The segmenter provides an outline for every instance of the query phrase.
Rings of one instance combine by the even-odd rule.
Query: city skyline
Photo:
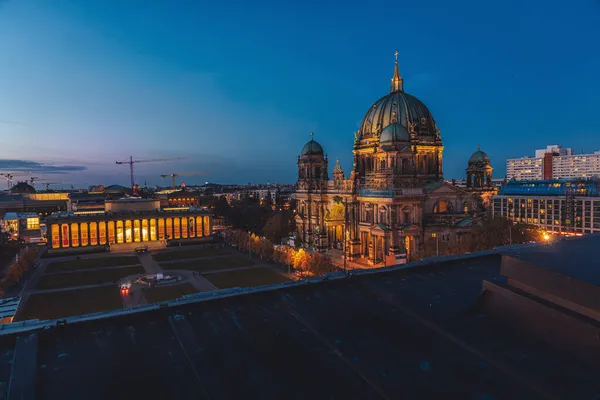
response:
[[[215,5],[201,6],[190,3],[178,8],[161,3],[136,7],[111,0],[100,4],[69,4],[61,2],[0,1],[0,81],[0,133],[4,139],[0,155],[0,167],[8,160],[32,161],[35,173],[65,172],[60,179],[66,184],[128,184],[128,169],[113,162],[129,158],[187,157],[182,161],[146,165],[136,168],[136,183],[170,185],[158,175],[191,171],[210,171],[210,175],[184,178],[189,183],[295,182],[297,175],[296,159],[311,130],[328,154],[331,166],[338,157],[345,171],[350,171],[353,137],[368,106],[386,92],[393,70],[394,52],[397,48],[406,91],[423,100],[431,109],[444,139],[444,177],[463,179],[468,157],[479,145],[491,157],[495,178],[504,177],[506,158],[527,156],[531,149],[557,143],[588,153],[599,148],[588,140],[600,132],[600,122],[591,118],[600,84],[594,74],[600,67],[600,55],[589,50],[600,33],[597,20],[599,4],[580,4],[578,9],[567,9],[547,3],[543,11],[533,4],[519,4],[519,14],[510,4],[494,7],[473,2],[449,5],[441,1],[423,5],[378,4],[368,9],[309,3],[295,4]],[[577,54],[577,63],[565,54]]]

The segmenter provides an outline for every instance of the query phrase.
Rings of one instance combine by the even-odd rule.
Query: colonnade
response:
[[[212,229],[210,216],[175,216],[173,217],[155,217],[135,219],[122,219],[103,221],[82,221],[74,222],[62,221],[55,223],[50,223],[51,237],[51,248],[63,248],[85,246],[93,246],[120,243],[124,243],[158,241],[174,239],[197,238],[210,236]]]

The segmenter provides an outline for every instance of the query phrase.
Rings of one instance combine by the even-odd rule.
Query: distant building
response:
[[[583,234],[600,232],[600,182],[596,180],[577,179],[568,181],[562,180],[510,181],[500,188],[499,192],[493,199],[493,212],[495,216],[502,216],[517,222],[532,224],[540,226],[551,232],[566,234],[567,233]]]
[[[20,194],[27,193],[35,193],[36,191],[34,187],[30,185],[26,182],[18,182],[17,184],[13,186],[10,190],[11,193],[22,193]]]
[[[508,159],[506,164],[507,178],[519,180],[540,180],[543,176],[543,161],[541,158],[527,157],[515,159]]]
[[[2,221],[2,227],[3,231],[9,233],[11,240],[21,240],[28,243],[39,242],[43,237],[40,221],[40,217],[35,213],[22,213],[8,212],[4,214]]]
[[[34,193],[6,194],[0,194],[0,216],[7,212],[32,212],[44,218],[54,212],[67,210],[67,206],[69,193],[63,192],[38,192]]]
[[[105,194],[101,192],[76,192],[72,193],[69,193],[68,198],[67,209],[68,211],[80,214],[85,213],[94,213],[103,212],[105,208]]]
[[[572,148],[563,148],[557,145],[550,145],[545,149],[535,150],[535,157],[527,157],[512,159],[507,159],[507,179],[528,180],[553,179],[562,179],[600,177],[600,152],[596,152],[592,154],[574,154]]]

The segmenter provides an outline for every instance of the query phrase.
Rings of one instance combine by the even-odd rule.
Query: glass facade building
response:
[[[550,232],[584,234],[600,232],[600,182],[592,180],[540,180],[536,181],[510,181],[503,186],[493,201],[493,215],[498,216],[503,216],[517,222],[538,225]]]

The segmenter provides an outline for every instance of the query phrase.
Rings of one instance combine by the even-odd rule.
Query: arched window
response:
[[[445,213],[453,211],[453,209],[452,205],[448,200],[444,199],[439,199],[436,203],[434,207],[434,213]]]
[[[411,211],[409,207],[405,207],[402,209],[403,221],[401,221],[405,224],[411,223],[410,211]]]

